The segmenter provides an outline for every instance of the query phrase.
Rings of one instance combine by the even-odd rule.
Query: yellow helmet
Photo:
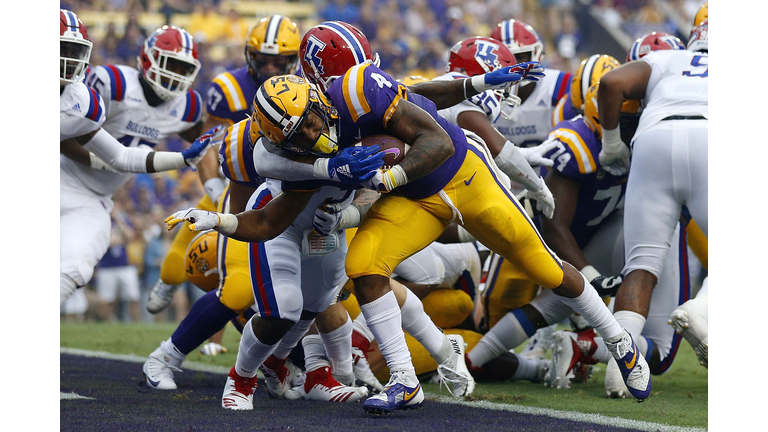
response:
[[[250,31],[246,41],[245,56],[249,71],[258,84],[275,75],[281,75],[295,73],[299,59],[298,55],[301,38],[298,27],[290,18],[279,15],[271,15],[260,20]],[[269,63],[274,65],[273,71],[262,71]]]
[[[256,142],[259,135],[264,135],[277,146],[286,150],[301,154],[311,154],[323,157],[334,156],[338,149],[337,127],[339,118],[337,111],[322,94],[300,77],[293,75],[284,75],[270,78],[257,91],[253,101],[253,113],[251,122],[250,133],[251,142]],[[306,148],[291,142],[291,138],[303,125],[310,112],[313,112],[323,120],[323,129],[311,148]]]
[[[695,16],[693,21],[692,26],[694,29],[702,23],[703,21],[708,20],[708,2],[705,2],[699,9]]]
[[[570,95],[573,108],[577,113],[583,113],[585,108],[584,103],[587,92],[591,86],[597,83],[604,74],[620,66],[620,62],[612,56],[603,54],[595,54],[582,61],[579,67],[572,77],[570,89]]]
[[[190,243],[187,249],[185,259],[185,268],[189,281],[204,291],[208,292],[219,287],[219,274],[217,264],[217,250],[218,232],[211,230],[198,233]]]
[[[420,75],[412,75],[405,77],[398,80],[397,81],[402,84],[408,87],[418,83],[429,81],[428,79]]]
[[[587,125],[597,136],[599,140],[602,136],[602,129],[599,121],[597,95],[599,87],[599,82],[590,87],[586,95],[585,99],[584,118]],[[636,120],[639,120],[640,101],[634,100],[624,100],[621,107],[620,122],[622,135],[630,134],[634,136],[634,131],[637,126]],[[633,122],[635,126],[630,126]]]

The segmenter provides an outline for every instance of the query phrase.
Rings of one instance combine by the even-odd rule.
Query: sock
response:
[[[278,359],[284,359],[288,357],[292,349],[295,347],[308,331],[315,319],[310,319],[308,320],[300,320],[292,326],[292,327],[283,337],[277,345],[277,346],[273,353]]]
[[[472,350],[467,355],[472,366],[477,367],[482,367],[487,362],[508,351],[493,333],[487,332],[480,340]]]
[[[599,337],[595,337],[595,343],[597,347],[596,351],[592,354],[592,358],[593,358],[599,362],[606,364],[613,358],[610,352],[607,348],[603,340],[603,338]]]
[[[343,325],[331,332],[326,334],[320,333],[320,337],[327,353],[331,361],[334,375],[345,376],[353,375],[352,352],[352,347],[351,338],[353,331],[353,326],[351,318],[347,317],[347,321]]]
[[[512,377],[512,380],[519,380],[536,381],[538,377],[538,361],[532,360],[527,359],[520,356],[517,356],[519,364],[517,369]]]
[[[256,376],[258,368],[272,353],[275,349],[277,344],[273,345],[267,345],[258,340],[253,331],[251,320],[244,327],[239,346],[235,368],[238,375],[247,378],[251,378]]]
[[[74,293],[77,288],[75,281],[66,275],[60,274],[60,306]]]
[[[380,349],[391,371],[398,370],[403,370],[415,373],[410,354],[405,339],[401,323],[401,313],[399,305],[393,291],[389,291],[379,298],[369,303],[360,305],[361,310],[371,331],[378,343]]]
[[[310,372],[325,366],[330,366],[329,360],[322,340],[319,335],[315,334],[313,335],[306,335],[302,340],[302,344],[304,351],[304,355],[306,372]]]
[[[421,300],[414,294],[410,290],[406,289],[406,297],[401,309],[403,330],[407,331],[412,337],[422,344],[427,351],[439,364],[448,357],[440,358],[440,353],[445,341],[444,333],[433,323],[431,319],[424,310]]]
[[[186,317],[182,320],[177,328],[171,336],[173,343],[183,355],[187,355],[224,327],[228,321],[237,316],[237,314],[220,302],[215,290],[205,294],[195,302]]]
[[[624,310],[614,312],[614,316],[621,327],[622,327],[628,331],[634,340],[640,352],[645,358],[648,347],[648,343],[642,335],[642,331],[647,319],[640,314],[632,311]]]
[[[574,298],[569,298],[561,296],[556,296],[562,303],[570,307],[576,312],[582,315],[605,340],[612,341],[616,340],[622,335],[622,328],[611,313],[596,291],[580,272],[584,285],[583,292],[578,296]]]

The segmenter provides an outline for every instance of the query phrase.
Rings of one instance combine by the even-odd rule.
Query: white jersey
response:
[[[139,70],[126,66],[105,65],[92,68],[86,80],[88,86],[98,92],[103,99],[106,112],[106,120],[101,127],[126,147],[143,147],[151,149],[171,135],[186,131],[200,121],[203,109],[202,99],[196,91],[190,90],[185,94],[154,107],[148,105],[139,80]],[[110,195],[127,182],[132,173],[115,173],[103,170],[94,170],[61,155],[60,164],[62,174],[73,178],[91,191],[103,195]]]
[[[635,137],[641,133],[665,118],[671,116],[699,116],[708,117],[708,54],[703,52],[693,52],[685,50],[660,50],[649,53],[641,59],[652,67],[645,95],[645,107],[640,118]]]
[[[480,112],[486,115],[492,123],[500,116],[500,104],[497,97],[493,92],[489,90],[474,96],[446,109],[439,110],[438,114],[453,124],[457,124],[458,115],[462,112],[467,111],[473,111]],[[467,78],[467,76],[456,72],[450,72],[432,79],[435,81],[444,81]]]
[[[102,98],[94,90],[89,88],[80,82],[66,85],[60,95],[60,141],[71,138],[82,136],[97,130],[102,126],[106,119],[106,115]]]
[[[355,190],[345,190],[335,186],[322,186],[312,197],[301,214],[299,214],[289,228],[303,232],[309,232],[313,230],[312,224],[315,214],[315,210],[325,204],[336,204],[341,203],[341,209],[350,205],[354,198]],[[278,195],[284,190],[308,190],[315,189],[322,184],[331,184],[331,182],[325,181],[285,182],[273,179],[266,179],[266,186],[271,194],[270,200]],[[253,207],[249,203],[249,208]]]
[[[510,120],[500,117],[496,120],[495,125],[499,132],[516,145],[522,147],[529,147],[537,145],[546,140],[548,135],[552,128],[552,114],[558,102],[569,90],[571,74],[554,69],[546,69],[544,78],[537,82],[534,90],[525,101],[512,112]]]

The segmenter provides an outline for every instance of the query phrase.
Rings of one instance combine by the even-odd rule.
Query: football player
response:
[[[651,390],[646,361],[639,355],[630,335],[620,327],[589,283],[575,268],[556,257],[541,239],[532,223],[508,189],[499,182],[484,146],[438,115],[435,104],[424,98],[409,92],[371,62],[363,61],[332,82],[326,91],[332,105],[324,110],[322,105],[306,103],[294,122],[281,107],[311,91],[312,87],[296,84],[291,91],[290,78],[269,80],[257,93],[265,107],[261,128],[271,145],[306,156],[332,154],[355,143],[363,135],[386,133],[412,145],[402,162],[379,173],[363,185],[384,194],[365,215],[350,246],[346,267],[367,322],[379,345],[393,375],[384,391],[367,399],[362,405],[368,413],[377,414],[421,406],[423,394],[410,361],[401,326],[397,300],[390,289],[389,276],[398,263],[435,240],[455,218],[479,241],[512,260],[540,285],[554,290],[560,300],[581,314],[606,337],[606,344],[615,357],[622,360],[634,359],[624,371],[629,388],[638,399],[645,399]],[[196,229],[215,229],[235,238],[262,239],[273,236],[285,221],[275,220],[275,214],[300,211],[311,197],[306,194],[282,194],[261,210],[246,212],[239,215],[213,214],[193,209],[175,213],[169,220],[169,226],[192,218]],[[510,82],[525,79],[528,68],[532,64],[504,68],[486,74],[447,83],[446,88],[485,90],[507,87]],[[307,170],[297,163],[285,175],[300,175]],[[382,233],[397,240],[382,241]],[[317,46],[311,53],[316,57],[321,47]]]
[[[608,172],[619,174],[627,171],[631,160],[632,167],[627,186],[624,223],[626,262],[623,272],[625,279],[616,297],[615,309],[617,319],[633,334],[639,335],[647,319],[652,290],[662,275],[662,268],[678,218],[685,207],[704,233],[708,235],[708,91],[708,24],[706,20],[696,26],[685,51],[673,50],[655,51],[634,62],[629,63],[603,76],[597,93],[597,100],[603,147],[599,155],[600,162]],[[630,149],[620,140],[619,113],[623,99],[645,100],[645,105]],[[708,344],[705,328],[689,326],[683,334],[688,333],[700,362],[706,363]],[[690,323],[706,324],[702,308],[684,307],[685,315],[699,316],[703,319],[690,319]]]
[[[99,89],[86,87],[82,82],[89,62],[92,46],[85,27],[72,11],[60,9],[60,141],[61,207],[60,301],[62,305],[77,289],[88,283],[92,276],[94,267],[108,249],[111,224],[109,215],[113,206],[111,194],[128,179],[128,175],[119,173],[167,171],[195,165],[202,157],[211,141],[211,133],[196,140],[199,130],[186,136],[193,145],[183,152],[154,152],[148,147],[138,148],[138,141],[131,146],[131,137],[116,123],[142,119],[140,114],[133,117],[114,114],[119,110],[108,92],[103,94]],[[161,129],[151,129],[151,135],[146,142],[153,145],[170,133],[182,131],[194,124],[194,117],[182,119],[180,114]],[[193,69],[199,67],[199,61],[190,53],[184,58]],[[121,99],[125,96],[126,84],[123,80],[118,87]],[[186,106],[188,101],[180,101],[174,105],[175,110]],[[137,122],[133,129],[146,128]],[[132,91],[142,92],[138,82],[133,83],[139,88]],[[139,131],[149,133],[148,128]],[[121,137],[120,142],[114,136]]]

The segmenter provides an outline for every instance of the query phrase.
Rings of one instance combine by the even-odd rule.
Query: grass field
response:
[[[596,365],[594,373],[586,384],[575,384],[572,390],[556,390],[528,382],[480,383],[473,394],[466,399],[470,401],[486,401],[532,407],[597,414],[634,420],[684,427],[707,428],[708,418],[708,370],[698,365],[693,349],[683,340],[674,364],[665,375],[653,377],[653,388],[650,398],[641,404],[631,399],[616,400],[606,397],[603,385],[605,365]],[[176,323],[141,324],[75,323],[62,322],[60,328],[60,346],[121,354],[132,354],[145,357],[155,349],[161,341],[168,338],[176,328]],[[229,326],[222,341],[229,349],[229,353],[214,357],[191,353],[186,360],[229,368],[234,365],[239,338],[239,333]],[[439,386],[435,384],[423,384],[427,393],[440,394]],[[137,365],[138,374],[141,367]]]

